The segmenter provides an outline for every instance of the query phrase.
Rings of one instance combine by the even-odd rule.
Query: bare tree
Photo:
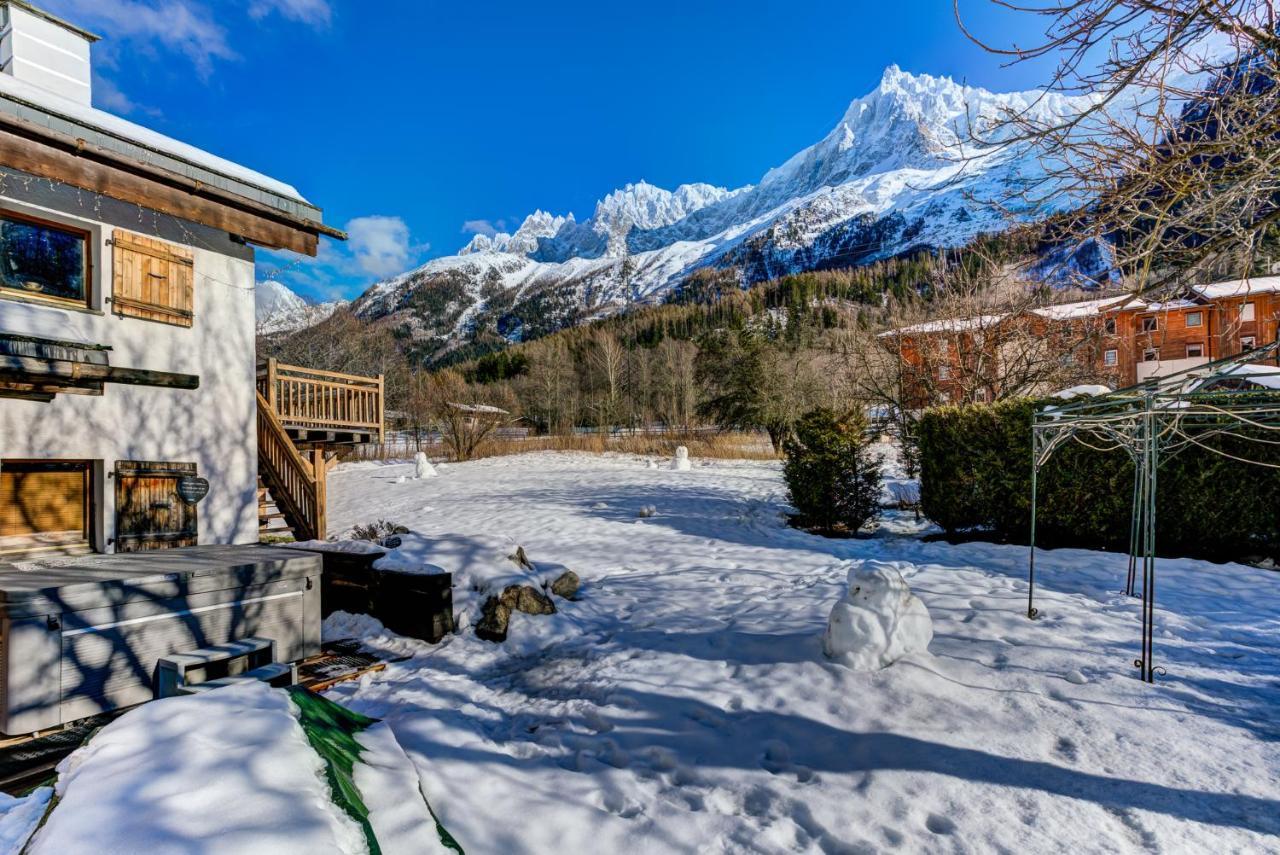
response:
[[[521,385],[524,400],[528,402],[527,412],[550,433],[570,433],[576,419],[578,406],[578,384],[572,352],[562,336],[553,336],[545,340],[533,343],[527,350],[528,368]]]
[[[658,415],[668,429],[687,430],[693,422],[698,394],[695,369],[698,349],[692,342],[668,338],[664,338],[653,351],[654,374],[657,378]]]
[[[1029,46],[997,45],[966,29],[973,41],[1014,63],[1057,62],[1045,83],[1048,95],[1082,95],[1070,110],[1044,110],[1042,102],[1002,115],[982,136],[1003,146],[1033,146],[1045,168],[1044,175],[1018,190],[1022,208],[1057,206],[1064,197],[1080,200],[1080,210],[1058,223],[1058,236],[1107,238],[1116,244],[1118,259],[1137,290],[1148,290],[1225,266],[1245,275],[1258,268],[1280,220],[1280,41],[1274,0],[990,0],[1000,7],[1044,20],[1044,38]],[[960,0],[953,0],[962,27]]]
[[[876,409],[880,419],[889,421],[912,461],[917,419],[924,409],[942,404],[993,401],[1021,395],[1041,394],[1084,383],[1111,381],[1100,369],[1105,315],[1077,305],[1072,311],[1057,309],[1027,287],[1012,272],[986,260],[939,269],[929,303],[915,302],[893,306],[884,325],[860,327],[847,332],[838,346],[851,395]]]
[[[597,330],[591,338],[588,347],[588,361],[595,382],[599,387],[599,396],[595,404],[598,426],[604,430],[617,425],[620,419],[622,404],[622,384],[626,353],[616,336],[607,330]]]
[[[431,375],[428,395],[432,412],[441,432],[443,441],[455,460],[463,461],[471,459],[483,443],[499,428],[513,420],[514,395],[506,384],[488,384],[481,386],[470,384],[456,371],[445,369]]]

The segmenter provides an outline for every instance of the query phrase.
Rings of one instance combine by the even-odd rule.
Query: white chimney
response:
[[[98,37],[44,11],[26,0],[0,0],[0,71],[82,104],[91,105],[91,79],[90,46]]]

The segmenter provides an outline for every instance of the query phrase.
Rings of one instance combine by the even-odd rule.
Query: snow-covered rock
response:
[[[671,462],[671,469],[675,471],[690,471],[691,465],[688,453],[688,449],[684,446],[678,446]]]
[[[875,560],[850,562],[847,594],[832,608],[823,642],[824,652],[829,658],[857,671],[874,671],[885,667],[907,655],[926,651],[933,636],[932,621],[924,604],[911,591],[895,565]]]
[[[415,468],[414,479],[419,480],[436,477],[438,473],[429,460],[425,452],[419,451],[415,455],[414,462]]]

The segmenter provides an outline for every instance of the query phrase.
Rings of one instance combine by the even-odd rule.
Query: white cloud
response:
[[[215,60],[231,60],[239,57],[231,47],[226,28],[216,20],[208,8],[195,0],[45,0],[49,10],[90,29],[98,30],[118,44],[125,41],[150,48],[156,46],[186,56],[202,79],[209,79]]]
[[[465,220],[461,230],[464,233],[480,234],[491,237],[501,230],[504,224],[501,220],[494,223],[486,219]]]
[[[409,228],[401,218],[393,216],[373,215],[353,219],[345,225],[349,236],[349,250],[362,271],[377,276],[387,276],[404,271],[408,266],[416,248],[411,245]]]
[[[249,7],[249,15],[257,21],[274,12],[285,18],[318,27],[328,26],[332,20],[332,9],[327,0],[251,0]]]
[[[316,257],[266,251],[259,252],[257,279],[277,278],[297,291],[318,299],[353,298],[366,288],[371,279],[383,278],[404,272],[415,266],[431,246],[426,243],[413,243],[408,225],[398,216],[369,215],[350,220],[343,228],[350,236],[347,242],[322,240]]]

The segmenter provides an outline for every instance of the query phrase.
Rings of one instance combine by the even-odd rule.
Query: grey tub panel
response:
[[[252,636],[273,638],[281,661],[302,659],[320,651],[320,558],[287,550],[251,547],[213,548],[124,556],[118,561],[99,560],[85,566],[83,575],[72,565],[36,572],[0,572],[0,731],[11,734],[29,732],[151,699],[157,659],[170,654]]]

